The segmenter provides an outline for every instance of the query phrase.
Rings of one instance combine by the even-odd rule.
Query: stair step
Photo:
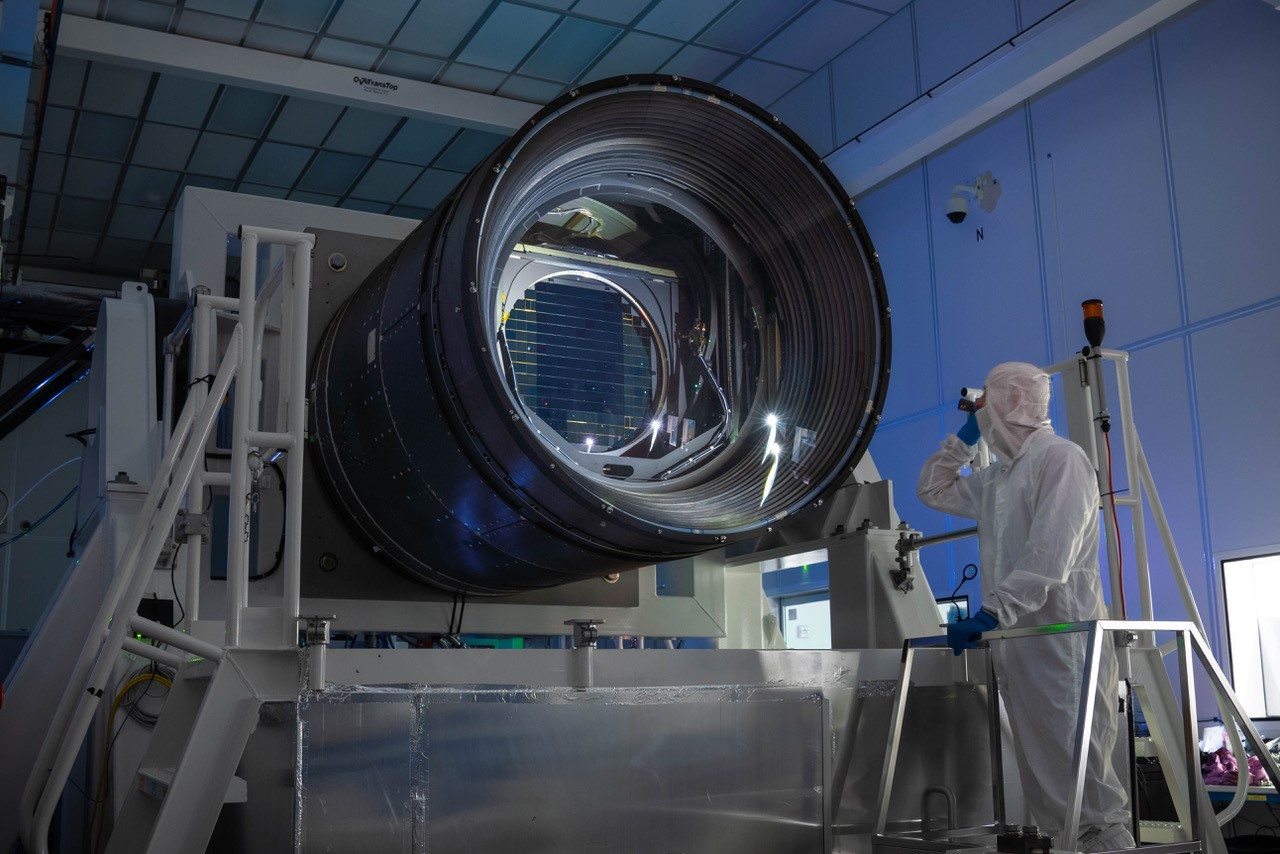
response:
[[[1186,841],[1188,837],[1181,824],[1177,822],[1149,820],[1143,820],[1139,822],[1140,827],[1141,843],[1146,844],[1169,844]]]
[[[168,791],[174,776],[174,768],[166,768],[146,767],[139,769],[137,783],[139,791],[158,800],[163,800]],[[243,778],[233,777],[224,796],[223,803],[243,803],[247,801],[247,784]]]

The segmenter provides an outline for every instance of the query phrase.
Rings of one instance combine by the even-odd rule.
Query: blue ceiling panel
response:
[[[821,157],[833,150],[834,143],[831,75],[829,69],[821,69],[771,105],[771,110],[806,141]]]
[[[559,84],[512,75],[499,89],[497,94],[504,97],[536,103],[544,104],[549,102],[561,94],[565,87]]]
[[[165,216],[156,237],[157,240],[163,243],[172,243],[173,228],[174,222],[174,211],[168,211]]]
[[[87,267],[92,261],[97,247],[98,237],[94,235],[79,233],[56,231],[50,234],[47,254],[56,257],[60,266],[64,263],[71,262],[80,267]]]
[[[835,145],[843,145],[918,96],[911,10],[906,10],[895,16],[837,57],[831,65],[836,121]]]
[[[323,38],[316,47],[311,58],[317,61],[364,70],[372,70],[377,63],[384,49],[349,41],[332,38]]]
[[[251,16],[257,0],[185,0],[184,7],[188,9],[193,9],[238,18],[247,19]],[[113,5],[118,0],[111,0]]]
[[[189,171],[199,174],[233,179],[239,176],[244,167],[245,161],[255,145],[253,140],[210,132],[206,132],[201,137],[195,147],[188,166]]]
[[[51,106],[46,108],[40,143],[40,150],[66,152],[70,141],[73,119],[75,114],[73,110]]]
[[[664,73],[713,82],[723,74],[735,63],[739,60],[739,56],[694,45],[687,45],[659,70]]]
[[[167,31],[171,23],[174,11],[172,7],[142,0],[110,0],[106,11],[105,20],[141,28]]]
[[[202,126],[218,89],[218,84],[166,74],[161,74],[158,80],[148,107],[147,116],[148,120],[189,127],[197,128]]]
[[[382,159],[427,166],[458,132],[458,128],[417,119],[409,119],[400,129],[381,155]]]
[[[596,59],[621,31],[617,28],[574,18],[565,18],[525,63],[521,69],[522,73],[563,83],[571,82]]]
[[[99,63],[94,64],[88,76],[83,101],[83,107],[102,112],[135,117],[140,114],[153,75],[149,72]]]
[[[402,195],[401,202],[407,205],[429,209],[433,208],[453,190],[465,176],[461,174],[433,169],[429,169]]]
[[[920,0],[913,5],[921,89],[926,91],[940,84],[994,48],[1017,34],[1015,0],[970,0],[963,4],[955,4],[947,0]]]
[[[295,183],[314,153],[312,149],[272,142],[264,142],[257,151],[244,175],[244,180],[269,186],[291,187]]]
[[[298,187],[309,192],[331,194],[338,196],[343,195],[369,162],[367,158],[358,156],[327,151],[321,151],[308,168],[307,172],[298,183]]]
[[[333,0],[264,0],[256,18],[258,22],[277,25],[316,33],[326,20]]]
[[[399,122],[401,117],[391,114],[368,111],[353,107],[347,109],[323,144],[325,148],[355,154],[370,156],[376,153]]]
[[[398,200],[417,179],[423,170],[419,167],[405,164],[376,161],[370,167],[358,184],[351,191],[352,196],[372,201],[390,203]]]
[[[435,82],[448,86],[480,93],[491,94],[500,86],[507,76],[505,72],[459,63],[450,63],[437,78]]]
[[[720,85],[763,106],[767,106],[810,76],[802,71],[756,60],[748,59],[727,74],[719,81]]]
[[[48,229],[52,227],[54,207],[58,199],[56,195],[36,192],[31,194],[30,205],[25,223],[25,227],[29,229],[33,228]]]
[[[437,74],[445,67],[445,61],[425,57],[420,55],[395,51],[387,51],[386,55],[376,70],[384,73],[426,82],[432,82]]]
[[[64,57],[57,60],[55,73],[50,76],[48,103],[74,107],[79,105],[88,63],[73,57]]]
[[[790,24],[754,54],[755,58],[798,67],[813,71],[826,64],[840,52],[860,39],[877,26],[887,20],[888,16],[833,0],[820,1]]]
[[[144,264],[148,268],[168,270],[172,262],[173,252],[172,245],[157,243],[152,245],[148,251]]]
[[[229,44],[238,45],[245,34],[246,24],[245,20],[189,11],[185,11],[178,20],[173,30],[179,34]]]
[[[603,20],[624,25],[632,23],[648,4],[651,0],[578,0],[573,9],[574,14]]]
[[[454,0],[421,0],[392,42],[397,48],[442,57],[449,57],[478,21],[487,8],[484,2],[458,2]]]
[[[114,197],[122,165],[83,158],[68,158],[63,191],[72,195],[95,199],[110,200]]]
[[[342,201],[339,206],[343,208],[363,211],[371,213],[384,214],[388,212],[390,205],[385,203],[356,198],[347,198]]]
[[[48,244],[49,236],[49,231],[46,229],[28,228],[25,233],[25,238],[24,253],[29,257],[37,257],[45,255]]]
[[[272,140],[316,147],[326,138],[342,111],[342,106],[296,97],[287,97],[284,102],[267,138]]]
[[[132,158],[133,162],[165,169],[184,170],[198,135],[196,130],[146,122],[143,126],[134,150]]]
[[[179,177],[177,173],[136,166],[129,167],[119,194],[119,200],[125,203],[167,209]]]
[[[44,154],[38,160],[32,185],[35,190],[53,193],[60,193],[62,184],[62,178],[66,163],[66,157],[50,154]]]
[[[806,4],[806,0],[741,0],[697,39],[698,43],[746,54],[775,32]]]
[[[314,39],[314,35],[255,23],[251,25],[244,39],[244,46],[279,54],[300,57],[306,56]]]
[[[56,229],[66,231],[73,231],[97,235],[104,229],[109,211],[109,204],[105,201],[73,198],[64,195],[58,208]]]
[[[120,117],[81,111],[76,127],[75,141],[72,148],[72,153],[109,160],[122,161],[127,157],[130,143],[136,126],[136,121]]]
[[[507,140],[508,136],[471,129],[465,129],[449,146],[432,165],[435,168],[462,173],[467,172],[496,149],[503,142]]]
[[[164,212],[157,209],[126,205],[118,205],[113,209],[111,221],[107,234],[113,237],[127,237],[151,240],[165,216]]]
[[[513,71],[525,56],[556,22],[559,16],[553,12],[529,8],[508,3],[498,5],[460,52],[457,59],[462,62],[508,72]]]
[[[231,86],[226,86],[208,123],[208,130],[254,137],[260,135],[270,120],[280,99],[279,95]]]
[[[329,195],[298,190],[295,190],[288,195],[288,200],[331,207],[334,207],[339,200],[339,196]]]
[[[665,64],[682,47],[679,42],[639,32],[629,32],[583,77],[582,83],[620,74],[654,72]]]
[[[662,0],[643,17],[636,25],[635,29],[688,41],[693,38],[730,4],[733,0]]]
[[[106,269],[113,269],[135,273],[144,266],[150,242],[141,240],[105,239],[96,258],[96,266]]]
[[[375,3],[347,1],[340,8],[328,28],[328,32],[344,39],[353,39],[374,44],[386,44],[390,42],[414,4],[414,0],[379,0]]]

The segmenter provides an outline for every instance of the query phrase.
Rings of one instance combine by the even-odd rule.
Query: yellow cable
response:
[[[110,791],[109,762],[109,751],[114,739],[112,735],[115,715],[127,694],[136,687],[151,682],[156,682],[167,688],[172,688],[172,680],[155,672],[148,671],[136,675],[127,681],[115,697],[110,708],[102,758],[100,776],[95,798],[92,805],[88,831],[94,836],[94,844],[90,850],[97,851],[107,812],[105,808],[100,810],[100,806],[104,806]]]

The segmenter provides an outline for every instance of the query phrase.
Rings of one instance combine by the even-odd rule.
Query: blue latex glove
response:
[[[957,657],[966,649],[975,648],[983,632],[990,631],[998,627],[998,620],[993,613],[984,608],[976,614],[968,618],[947,625],[947,643]]]
[[[981,437],[981,431],[977,420],[975,411],[970,411],[967,419],[965,423],[956,434],[958,438],[966,444],[972,446],[977,444]]]

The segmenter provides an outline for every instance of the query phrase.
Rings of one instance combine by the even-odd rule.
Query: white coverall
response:
[[[985,440],[993,444],[999,460],[966,478],[961,472],[978,451],[952,434],[922,468],[916,494],[927,505],[945,513],[977,520],[984,608],[995,614],[1002,629],[1106,618],[1099,573],[1099,494],[1094,470],[1080,447],[1054,434],[1048,418],[1049,378],[1031,364],[1009,363],[995,367],[987,381],[985,407],[978,412]],[[992,643],[994,665],[1013,733],[1026,804],[1036,823],[1048,834],[1059,837],[1065,818],[1087,638],[1081,633]],[[1100,851],[1133,846],[1127,795],[1111,763],[1117,732],[1118,674],[1113,647],[1103,648],[1080,820],[1080,850]]]

